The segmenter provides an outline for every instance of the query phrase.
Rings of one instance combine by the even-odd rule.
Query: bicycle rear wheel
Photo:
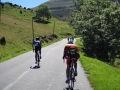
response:
[[[70,73],[71,74],[70,81],[70,86],[71,90],[73,90],[74,86],[74,78],[75,80],[74,75],[74,69],[72,67]]]
[[[38,50],[37,53],[37,64],[39,68],[39,64],[40,60],[38,59],[40,59],[39,52]]]

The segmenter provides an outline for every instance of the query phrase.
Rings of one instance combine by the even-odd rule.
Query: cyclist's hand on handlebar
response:
[[[64,59],[65,59],[65,56],[61,57]]]
[[[36,49],[33,49],[33,53],[34,51]]]
[[[65,56],[61,57],[63,58],[63,63],[65,63]]]

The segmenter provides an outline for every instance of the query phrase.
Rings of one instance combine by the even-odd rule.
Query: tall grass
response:
[[[99,60],[85,56],[84,55],[81,49],[82,43],[78,40],[76,44],[79,46],[80,53],[81,57],[80,58],[80,62],[81,62],[83,67],[88,75],[88,78],[91,84],[94,89],[95,90],[120,90],[120,83],[119,85],[120,79],[120,70],[105,63]]]

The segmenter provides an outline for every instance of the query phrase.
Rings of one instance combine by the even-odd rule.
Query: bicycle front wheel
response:
[[[74,86],[74,78],[75,80],[74,75],[74,69],[72,67],[71,71],[70,84],[72,90],[73,90]]]

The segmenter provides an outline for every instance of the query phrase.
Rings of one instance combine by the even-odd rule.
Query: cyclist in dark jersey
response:
[[[41,49],[42,47],[41,42],[39,37],[36,37],[36,40],[34,41],[32,47],[33,45],[33,52],[35,49],[35,60],[37,60],[37,54],[36,54],[39,49],[40,57],[41,60]],[[35,63],[36,63],[36,62],[35,61]]]

